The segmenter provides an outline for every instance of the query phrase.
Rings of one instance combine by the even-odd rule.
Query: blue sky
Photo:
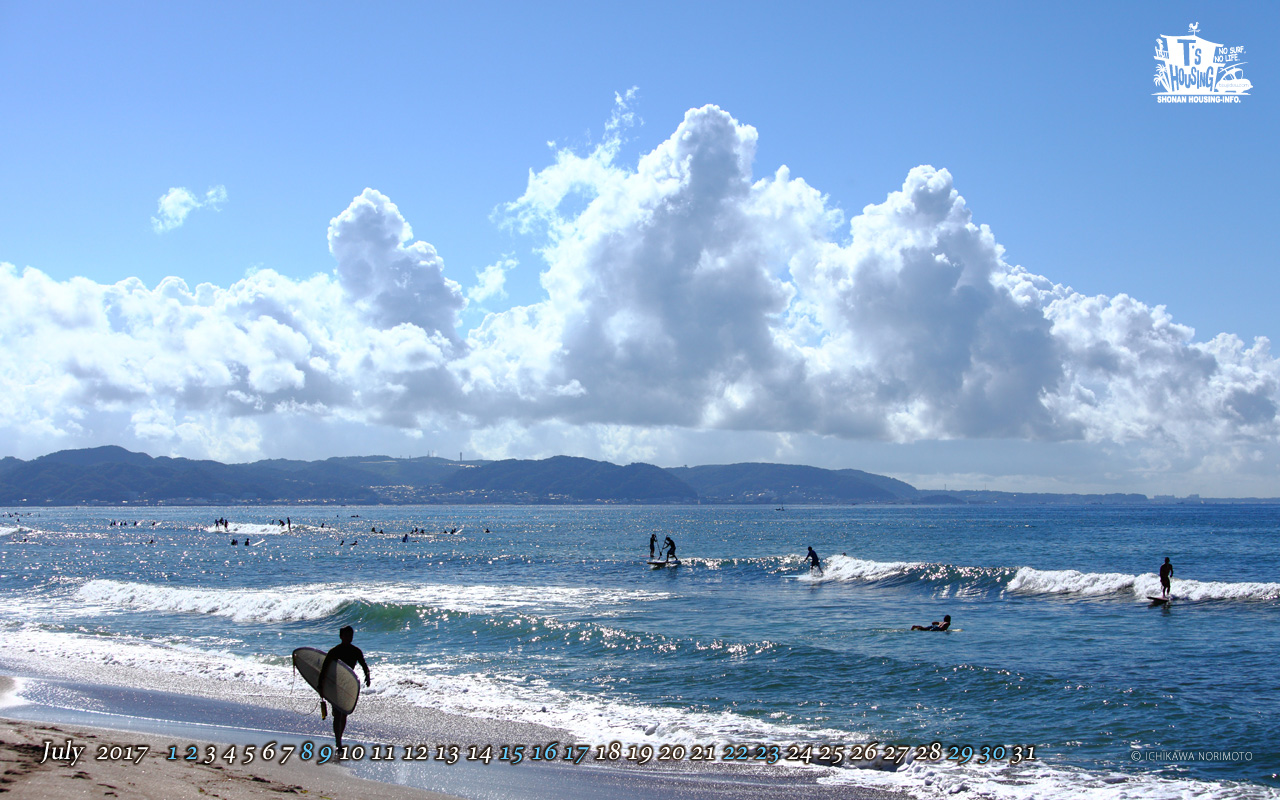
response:
[[[769,179],[783,165],[843,218],[819,238],[837,248],[850,244],[850,222],[869,204],[885,204],[916,166],[942,169],[978,224],[1004,248],[1000,260],[1084,297],[1128,295],[1149,311],[1163,304],[1174,323],[1195,328],[1182,345],[1210,342],[1219,333],[1236,334],[1246,350],[1275,333],[1271,309],[1280,284],[1269,232],[1278,205],[1275,90],[1280,57],[1262,33],[1278,29],[1280,9],[1272,4],[0,4],[0,261],[44,274],[58,292],[82,276],[97,287],[137,278],[152,293],[167,275],[228,290],[257,270],[300,284],[322,274],[343,285],[355,307],[384,295],[353,287],[330,238],[344,209],[371,187],[383,200],[366,198],[370,214],[408,224],[436,255],[419,260],[440,279],[422,292],[457,315],[441,324],[433,370],[476,355],[505,312],[560,303],[541,276],[609,267],[563,244],[618,240],[620,220],[579,213],[608,189],[560,198],[556,223],[521,227],[518,207],[529,211],[531,173],[550,181],[595,155],[613,181],[672,139],[690,111],[712,104],[759,135],[752,142],[751,180]],[[803,421],[828,415],[824,402],[810,397],[782,410],[760,401],[774,383],[721,377],[671,385],[701,411],[616,415],[579,405],[507,402],[531,389],[502,388],[508,401],[476,395],[474,374],[460,379],[452,401],[429,396],[445,373],[408,392],[423,394],[422,408],[280,394],[306,376],[257,379],[257,393],[235,385],[257,357],[222,353],[227,379],[192,378],[200,386],[84,380],[65,352],[33,350],[10,328],[10,379],[23,385],[23,410],[1,421],[11,429],[13,455],[112,441],[150,451],[235,459],[266,456],[320,457],[377,446],[394,454],[546,455],[554,451],[667,463],[794,459],[892,473],[922,485],[1279,494],[1275,432],[1267,419],[1277,400],[1274,364],[1257,351],[1202,371],[1207,387],[1217,374],[1235,376],[1205,407],[1232,407],[1211,433],[1159,420],[1163,401],[1155,400],[1142,421],[1114,422],[1125,393],[1074,410],[1062,379],[1100,398],[1100,376],[1082,378],[1069,364],[1037,378],[1053,382],[1058,400],[1018,417],[989,392],[981,414],[961,422],[942,393],[906,399],[841,376],[899,409],[878,420]],[[1246,72],[1256,89],[1238,105],[1168,106],[1155,104],[1151,44],[1199,21],[1201,36],[1246,47]],[[174,187],[200,199],[217,186],[226,197],[157,232],[158,201]],[[556,398],[610,396],[560,363]],[[473,291],[490,265],[502,265],[503,294]],[[797,356],[810,379],[835,354]],[[210,399],[220,388],[249,396],[237,409]],[[318,357],[303,323],[284,323],[311,343],[288,358]],[[1130,382],[1192,380],[1184,374],[1128,375]],[[507,351],[503,363],[515,374],[533,366]],[[639,366],[616,379],[649,383]],[[631,122],[608,130],[610,117],[629,112]],[[889,350],[861,355],[870,370]]]

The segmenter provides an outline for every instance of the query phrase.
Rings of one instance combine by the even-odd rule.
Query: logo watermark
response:
[[[1130,760],[1134,762],[1177,763],[1202,762],[1247,763],[1253,761],[1253,755],[1251,751],[1189,750],[1130,750]]]
[[[1156,38],[1155,55],[1157,67],[1153,81],[1160,90],[1154,93],[1158,103],[1241,103],[1241,96],[1247,96],[1254,85],[1243,74],[1245,48],[1241,45],[1229,46],[1212,42],[1199,36],[1199,23],[1191,23],[1185,35],[1161,35]]]

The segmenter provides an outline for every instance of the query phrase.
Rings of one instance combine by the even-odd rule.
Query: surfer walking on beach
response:
[[[353,669],[358,665],[363,669],[366,688],[371,684],[370,671],[361,650],[352,644],[354,629],[350,626],[344,626],[339,631],[341,643],[327,652],[320,671],[319,687],[325,686],[325,678],[334,661],[341,660]],[[342,748],[342,736],[346,725],[347,713],[343,711],[335,704],[333,708],[333,726],[337,748]],[[325,699],[322,687],[318,690],[323,701]]]
[[[1164,558],[1164,563],[1160,566],[1159,575],[1162,591],[1162,597],[1167,598],[1171,591],[1171,577],[1173,573],[1173,567],[1168,556]]]
[[[816,570],[819,576],[823,575],[823,571],[820,558],[810,545],[808,549],[807,557],[810,561],[810,571],[811,573]]]

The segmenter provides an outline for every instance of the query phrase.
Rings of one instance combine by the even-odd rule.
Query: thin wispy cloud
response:
[[[537,455],[564,452],[661,461],[707,433],[775,438],[780,452],[800,441],[890,442],[969,441],[1075,442],[1122,455],[1129,474],[1245,474],[1275,460],[1280,440],[1280,367],[1265,338],[1246,343],[1228,332],[1207,338],[1129,295],[1087,296],[1007,261],[993,231],[977,223],[947,169],[917,166],[879,203],[848,219],[820,191],[782,166],[759,178],[753,172],[758,132],[713,105],[689,111],[671,136],[632,166],[618,163],[617,127],[591,152],[558,151],[552,164],[530,175],[527,193],[505,208],[513,225],[541,238],[544,296],[537,302],[486,312],[472,329],[459,330],[466,306],[501,299],[509,260],[486,267],[464,291],[433,246],[418,240],[392,200],[367,188],[328,226],[334,273],[299,280],[262,269],[225,288],[168,278],[152,289],[133,279],[106,286],[80,278],[58,283],[36,269],[0,268],[0,289],[14,313],[0,317],[0,371],[13,401],[0,408],[0,431],[42,431],[47,440],[129,439],[192,455],[248,458],[281,452],[285,436],[320,438],[334,431],[463,431],[483,455]],[[212,190],[201,203],[174,200],[174,220],[226,196]]]
[[[218,210],[227,199],[227,193],[224,186],[219,185],[209,188],[201,198],[185,187],[173,187],[158,199],[157,215],[151,218],[152,228],[158,235],[182,226],[190,212],[203,208]]]

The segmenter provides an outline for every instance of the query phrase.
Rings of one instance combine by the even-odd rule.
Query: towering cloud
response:
[[[431,245],[423,241],[412,242],[412,230],[391,201],[374,189],[366,189],[344,212],[331,221],[328,236],[330,250],[337,262],[336,276],[343,290],[367,315],[374,326],[385,329],[408,323],[453,345],[457,344],[458,313],[465,304],[459,284],[444,277],[442,260]]]
[[[0,428],[64,444],[129,435],[212,456],[282,454],[275,429],[382,426],[414,432],[433,425],[470,430],[489,452],[521,455],[518,438],[557,425],[586,450],[662,460],[661,443],[689,432],[717,430],[898,442],[948,439],[1070,441],[1139,448],[1147,470],[1234,469],[1277,450],[1280,369],[1264,338],[1249,345],[1226,333],[1203,342],[1163,311],[1128,297],[1087,297],[1009,263],[990,229],[976,223],[946,169],[915,167],[898,190],[848,221],[815,189],[783,167],[759,179],[752,174],[757,132],[715,106],[690,110],[671,136],[631,167],[618,163],[617,123],[604,143],[588,154],[561,151],[508,209],[511,223],[542,238],[544,297],[536,303],[490,311],[471,331],[458,331],[466,296],[430,243],[418,241],[392,201],[368,188],[329,224],[334,273],[298,281],[264,270],[225,288],[170,278],[151,290],[133,278],[107,287],[80,278],[59,284],[35,269],[0,268],[0,288],[14,312],[0,318],[0,371],[15,401],[0,407]],[[490,304],[501,297],[506,260],[483,271],[469,295]]]

